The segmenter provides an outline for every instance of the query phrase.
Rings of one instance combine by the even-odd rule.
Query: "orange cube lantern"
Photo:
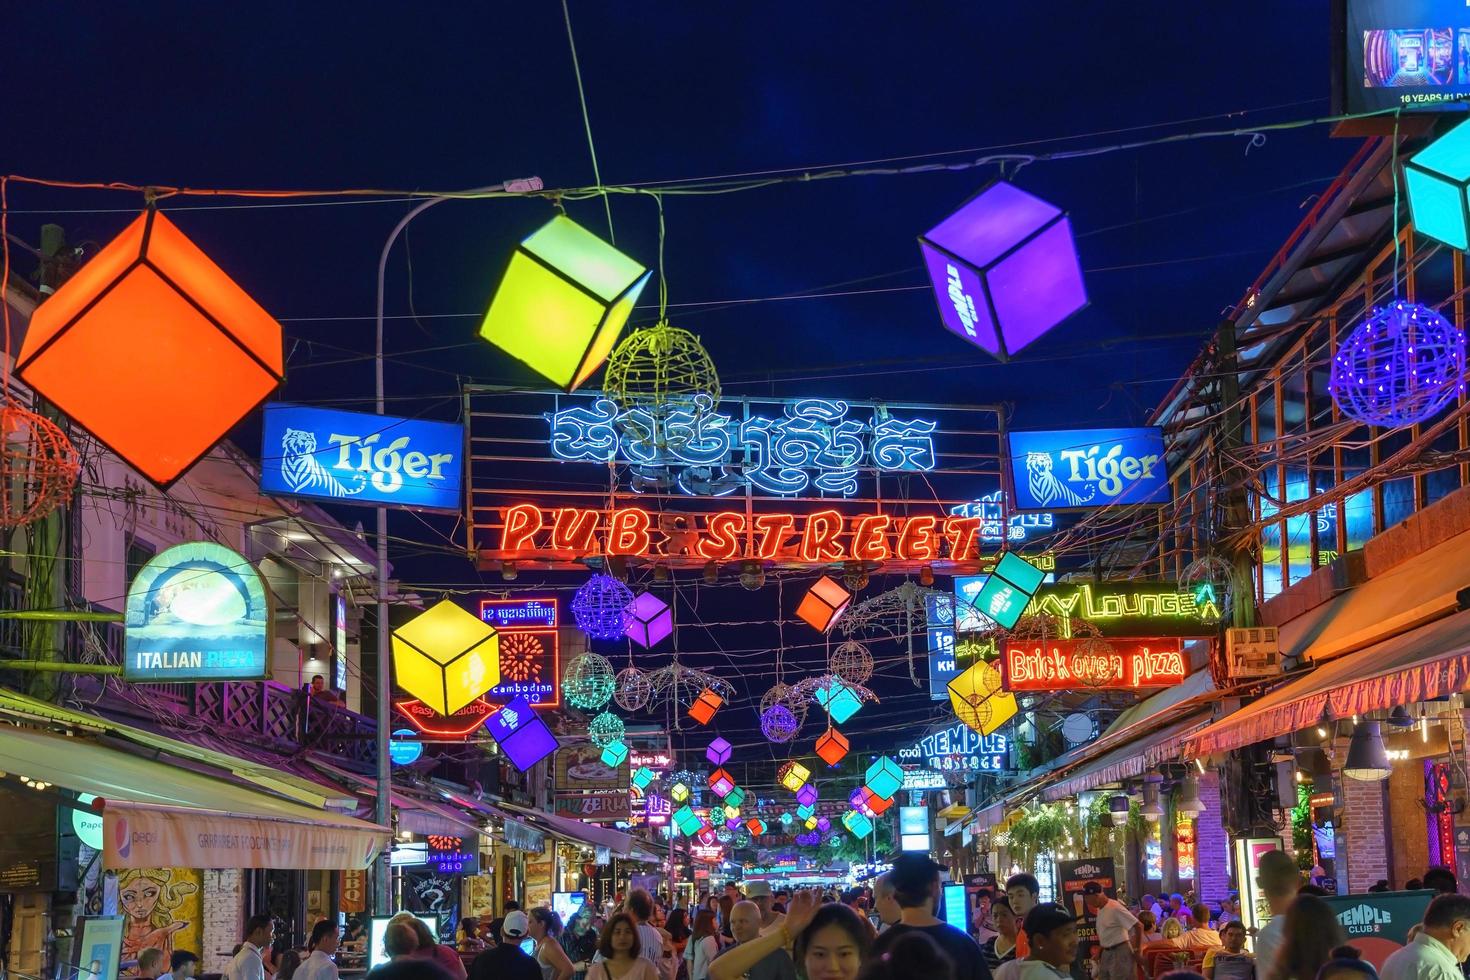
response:
[[[817,755],[830,766],[835,766],[845,757],[849,750],[849,740],[839,731],[831,726],[826,732],[816,740],[815,750]]]
[[[834,625],[846,609],[851,599],[851,594],[833,579],[824,575],[811,588],[803,598],[796,611],[798,617],[819,631],[825,633]]]
[[[53,403],[151,481],[166,487],[204,456],[240,419],[271,395],[283,378],[282,327],[166,217],[150,207],[35,310],[18,357],[18,374],[32,389]]]
[[[697,697],[688,712],[691,718],[701,724],[709,724],[717,710],[723,705],[723,698],[716,692],[709,688],[704,688]]]
[[[868,787],[863,787],[867,791],[865,794],[865,805],[872,811],[874,815],[880,815],[892,806],[894,801],[891,797],[887,798],[881,797],[875,793]]]

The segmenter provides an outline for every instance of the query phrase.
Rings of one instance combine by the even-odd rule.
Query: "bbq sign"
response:
[[[1180,640],[1106,640],[1098,638],[1040,640],[1005,644],[1002,661],[1003,688],[1011,692],[1058,691],[1080,688],[1107,689],[1132,689],[1170,687],[1183,681],[1189,673]]]

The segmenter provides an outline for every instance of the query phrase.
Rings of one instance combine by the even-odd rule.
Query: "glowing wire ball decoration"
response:
[[[711,407],[719,403],[721,389],[714,363],[696,335],[662,321],[652,327],[637,331],[625,337],[608,358],[603,388],[621,410],[643,409],[658,414],[677,407],[694,407],[696,395],[708,395]]]
[[[802,724],[790,707],[782,703],[777,703],[762,711],[759,718],[761,731],[766,740],[774,744],[782,744],[792,741],[799,732]]]
[[[561,214],[523,240],[516,249],[478,332],[482,337],[570,393],[584,383],[608,357],[651,273],[646,268]]]
[[[631,618],[628,608],[634,598],[628,586],[612,576],[598,573],[592,576],[574,595],[571,605],[573,616],[579,628],[591,638],[601,640],[617,640],[625,637]]]
[[[1464,377],[1466,366],[1464,333],[1433,310],[1422,305],[1396,301],[1375,310],[1349,334],[1334,356],[1329,387],[1333,400],[1345,415],[1369,425],[1396,428],[1414,425],[1433,417],[1465,389]]]
[[[607,659],[595,653],[584,653],[569,660],[564,670],[562,681],[562,689],[565,700],[574,707],[585,710],[597,710],[606,705],[611,698],[615,687],[615,677],[611,665]]]
[[[15,528],[42,518],[70,502],[80,469],[79,457],[72,443],[62,430],[51,420],[13,404],[0,405],[0,488],[6,488],[0,494],[0,528]]]
[[[775,706],[783,706],[797,719],[798,729],[805,721],[808,708],[808,701],[799,694],[796,688],[779,681],[764,693],[759,706],[759,713],[762,717]]]
[[[613,699],[624,711],[633,712],[641,710],[648,705],[652,694],[652,684],[647,674],[635,667],[629,666],[616,674]]]
[[[622,720],[616,715],[610,712],[604,711],[595,716],[589,724],[588,735],[591,742],[599,748],[603,748],[620,741],[625,737],[625,726]]]
[[[829,658],[829,672],[847,682],[858,685],[864,685],[871,677],[874,671],[874,661],[871,653],[864,644],[855,640],[848,640],[836,646]]]

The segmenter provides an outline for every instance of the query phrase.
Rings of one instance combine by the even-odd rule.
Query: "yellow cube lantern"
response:
[[[500,683],[499,636],[495,628],[446,598],[392,633],[393,667],[399,686],[442,715],[450,715]]]
[[[515,251],[479,330],[481,336],[568,392],[583,384],[608,357],[651,273],[646,268],[561,214],[522,241]]]
[[[797,792],[806,783],[810,776],[810,771],[801,763],[794,761],[789,761],[778,770],[778,779],[782,786],[793,793]]]
[[[1002,679],[999,671],[994,665],[977,660],[973,665],[949,682],[948,691],[952,707],[957,717],[968,726],[982,735],[991,735],[1018,712],[1015,695],[1001,690]]]

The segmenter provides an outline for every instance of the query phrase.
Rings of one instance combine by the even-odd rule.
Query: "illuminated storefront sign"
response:
[[[676,485],[685,493],[718,497],[749,487],[770,495],[793,496],[810,490],[850,497],[857,492],[860,470],[919,472],[933,470],[937,461],[932,438],[938,423],[923,419],[899,420],[878,411],[868,420],[848,418],[848,403],[812,397],[785,404],[781,417],[749,416],[742,418],[716,411],[710,395],[700,393],[688,402],[655,413],[639,406],[622,412],[612,400],[598,397],[589,407],[566,408],[550,414],[549,451],[561,460],[605,463],[615,461],[633,466],[632,483],[638,489],[638,468],[672,469]]]
[[[348,663],[346,613],[346,602],[344,596],[339,593],[334,596],[334,646],[335,650],[334,671],[334,686],[337,691],[345,692],[348,684]]]
[[[1094,508],[1117,504],[1167,503],[1171,496],[1161,428],[1152,428],[1098,429],[1010,432],[1008,438],[1017,509],[1054,511],[1071,508]]]
[[[559,605],[555,596],[511,599],[485,599],[480,601],[480,617],[499,631],[500,683],[489,690],[483,697],[491,703],[506,703],[518,696],[523,697],[536,708],[552,708],[560,705],[559,676]]]
[[[263,580],[252,564],[238,553],[212,542],[196,542],[171,547],[149,559],[130,584],[126,600],[124,678],[132,682],[173,682],[263,679],[268,676],[267,655],[269,648],[271,610]]]
[[[479,855],[476,840],[470,840],[457,836],[429,834],[425,837],[427,857],[425,863],[436,872],[447,874],[479,874]]]
[[[1009,691],[1058,691],[1078,688],[1123,689],[1166,687],[1182,682],[1188,674],[1188,665],[1182,653],[1182,644],[1178,639],[1112,640],[1100,643],[1095,639],[1058,639],[1045,641],[1012,642],[1005,646],[1002,661],[1003,687]]]
[[[943,774],[927,768],[910,767],[905,765],[902,786],[903,790],[929,790],[946,788],[948,784]]]
[[[1177,877],[1182,880],[1195,880],[1197,863],[1196,828],[1195,821],[1191,818],[1181,816],[1176,820],[1175,837],[1177,868]]]
[[[970,503],[951,506],[950,513],[955,516],[976,517],[981,520],[980,540],[987,543],[1008,542],[1015,545],[1054,530],[1054,515],[1050,513],[1016,513],[1008,506],[1003,492],[998,490],[985,495]]]
[[[441,715],[433,708],[416,699],[405,699],[393,702],[395,709],[406,718],[415,729],[423,734],[445,738],[463,738],[476,731],[488,717],[495,712],[496,706],[488,702],[482,697],[474,700],[447,716]]]
[[[554,808],[557,815],[590,822],[601,823],[626,822],[630,819],[630,803],[628,790],[579,794],[558,794],[555,799]]]
[[[1217,593],[1212,583],[1130,582],[1112,583],[1075,583],[1047,584],[1038,589],[1027,612],[1087,620],[1108,637],[1214,637],[1222,615]]]
[[[822,564],[851,560],[964,561],[979,559],[979,518],[921,515],[901,519],[889,514],[848,515],[833,509],[806,513],[756,513],[748,522],[746,514],[737,510],[686,516],[680,528],[670,534],[651,512],[638,508],[619,508],[609,511],[575,508],[545,510],[529,503],[506,508],[498,556],[507,559],[542,555],[554,557],[617,556],[696,556],[704,561],[752,558]]]
[[[343,502],[441,510],[459,509],[463,475],[464,429],[457,424],[279,403],[266,405],[263,414],[261,489],[268,493],[288,494]]]
[[[906,852],[917,852],[926,853],[930,850],[929,813],[928,808],[923,806],[900,806],[899,812],[900,850]]]
[[[1146,824],[1144,840],[1144,877],[1149,880],[1161,880],[1163,876],[1162,845],[1162,833],[1159,821],[1153,821]]]
[[[996,733],[984,737],[963,723],[957,723],[939,731],[932,733],[910,746],[899,750],[898,757],[902,763],[921,762],[928,768],[937,772],[993,772],[1007,768],[1008,742],[1006,736]]]

